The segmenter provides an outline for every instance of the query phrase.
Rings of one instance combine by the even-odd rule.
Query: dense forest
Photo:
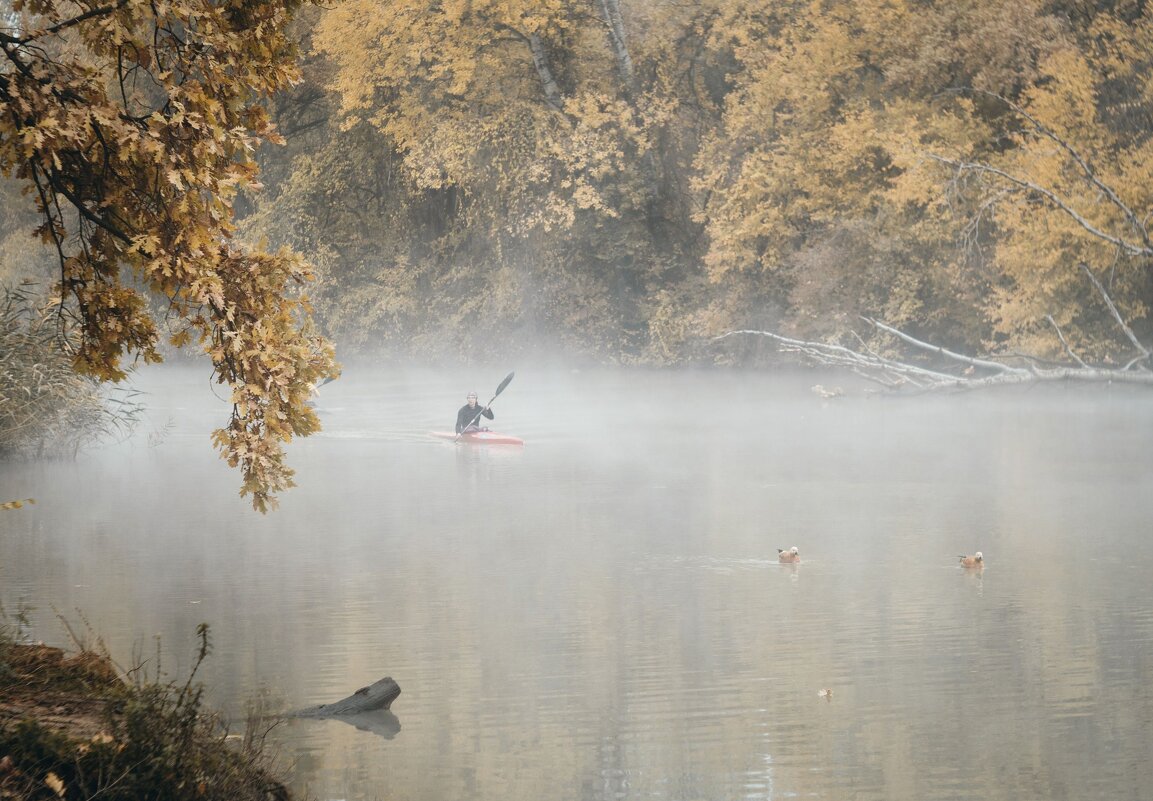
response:
[[[419,358],[468,358],[479,350],[504,354],[542,345],[600,361],[659,364],[748,360],[759,343],[711,340],[734,328],[767,328],[813,339],[850,338],[865,314],[951,348],[1062,356],[1061,337],[1086,360],[1125,360],[1132,349],[1078,264],[1091,267],[1129,322],[1141,326],[1153,295],[1147,216],[1153,209],[1153,16],[1143,2],[848,2],[443,0],[349,0],[300,17],[303,81],[276,98],[274,116],[289,145],[261,152],[265,190],[246,207],[245,233],[303,252],[319,273],[313,296],[324,329],[348,354],[359,348]]]
[[[1150,330],[1153,179],[1153,12],[1140,0],[871,0],[799,2],[752,0],[350,0],[315,5],[294,0],[113,0],[107,3],[5,0],[0,3],[0,208],[0,280],[10,290],[28,279],[52,288],[77,371],[102,379],[121,377],[124,357],[155,360],[198,341],[233,392],[236,412],[216,440],[260,501],[292,482],[277,443],[316,429],[306,402],[310,386],[337,373],[336,355],[443,361],[548,353],[612,364],[758,363],[776,349],[762,338],[722,337],[737,328],[884,351],[897,341],[872,319],[928,342],[971,353],[1126,366]]]

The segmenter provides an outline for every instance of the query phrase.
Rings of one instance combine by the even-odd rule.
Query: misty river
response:
[[[1153,792],[1153,398],[1122,387],[1064,386],[949,396],[883,397],[863,392],[823,400],[812,385],[849,386],[847,377],[769,371],[548,370],[516,365],[452,371],[349,366],[315,400],[326,430],[288,447],[299,486],[283,495],[280,509],[262,517],[237,495],[241,477],[217,457],[208,438],[229,412],[206,368],[148,368],[135,380],[149,406],[147,419],[128,441],[55,462],[0,464],[0,501],[33,497],[36,505],[0,514],[0,605],[28,618],[29,637],[72,648],[65,625],[91,643],[100,638],[122,667],[143,663],[182,680],[194,661],[197,626],[211,624],[212,653],[198,675],[210,703],[243,728],[246,708],[257,699],[277,711],[337,700],[383,676],[392,676],[403,690],[390,711],[358,721],[292,719],[275,726],[268,736],[282,773],[297,791],[318,798],[395,801],[1148,799]],[[429,432],[450,429],[468,391],[486,401],[511,368],[516,378],[493,404],[492,429],[525,438],[525,446],[476,446],[437,440]],[[957,556],[982,551],[984,570],[964,570]],[[798,546],[801,564],[779,565],[776,550]]]

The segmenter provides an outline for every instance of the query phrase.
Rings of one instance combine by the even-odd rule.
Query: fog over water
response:
[[[0,464],[0,501],[34,496],[36,505],[0,514],[0,603],[9,614],[28,606],[32,638],[70,645],[54,610],[105,643],[122,666],[160,652],[165,673],[183,679],[191,665],[197,624],[210,623],[214,650],[201,672],[211,705],[238,719],[258,695],[278,710],[331,702],[388,674],[403,688],[391,711],[354,722],[293,720],[274,728],[270,740],[296,790],[323,799],[527,801],[786,799],[1148,799],[1153,772],[1153,397],[1123,388],[1067,386],[944,397],[892,398],[855,394],[824,401],[809,388],[845,384],[844,376],[741,371],[550,370],[511,365],[484,370],[373,369],[351,366],[316,397],[325,431],[289,447],[299,485],[266,517],[237,496],[240,476],[215,456],[208,434],[228,418],[203,369],[151,368],[136,381],[148,393],[149,419],[130,441],[67,462]],[[486,401],[513,366],[517,376],[495,402],[492,429],[526,438],[525,447],[455,445],[428,435],[451,427],[469,389]],[[962,570],[956,557],[981,550],[986,569]],[[776,550],[796,545],[803,562],[780,566]]]

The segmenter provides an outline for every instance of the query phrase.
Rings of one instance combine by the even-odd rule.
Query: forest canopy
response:
[[[954,348],[1058,357],[1069,347],[1089,359],[1122,360],[1130,345],[1078,265],[1100,275],[1123,316],[1143,334],[1149,330],[1150,253],[1153,20],[1145,4],[1132,2],[795,2],[602,0],[579,3],[478,0],[346,0],[301,26],[308,50],[303,82],[275,106],[289,147],[263,155],[273,189],[256,202],[247,229],[302,250],[318,267],[318,313],[341,346],[425,358],[467,358],[476,334],[498,352],[520,352],[542,343],[594,361],[666,364],[758,359],[757,346],[711,340],[731,329],[758,327],[827,340],[876,335],[859,317],[878,318]]]

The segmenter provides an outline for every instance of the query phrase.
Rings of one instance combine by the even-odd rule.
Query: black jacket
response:
[[[475,406],[464,405],[458,412],[455,431],[458,435],[480,415],[489,419],[494,419],[494,415],[491,409],[482,406],[478,404]]]

